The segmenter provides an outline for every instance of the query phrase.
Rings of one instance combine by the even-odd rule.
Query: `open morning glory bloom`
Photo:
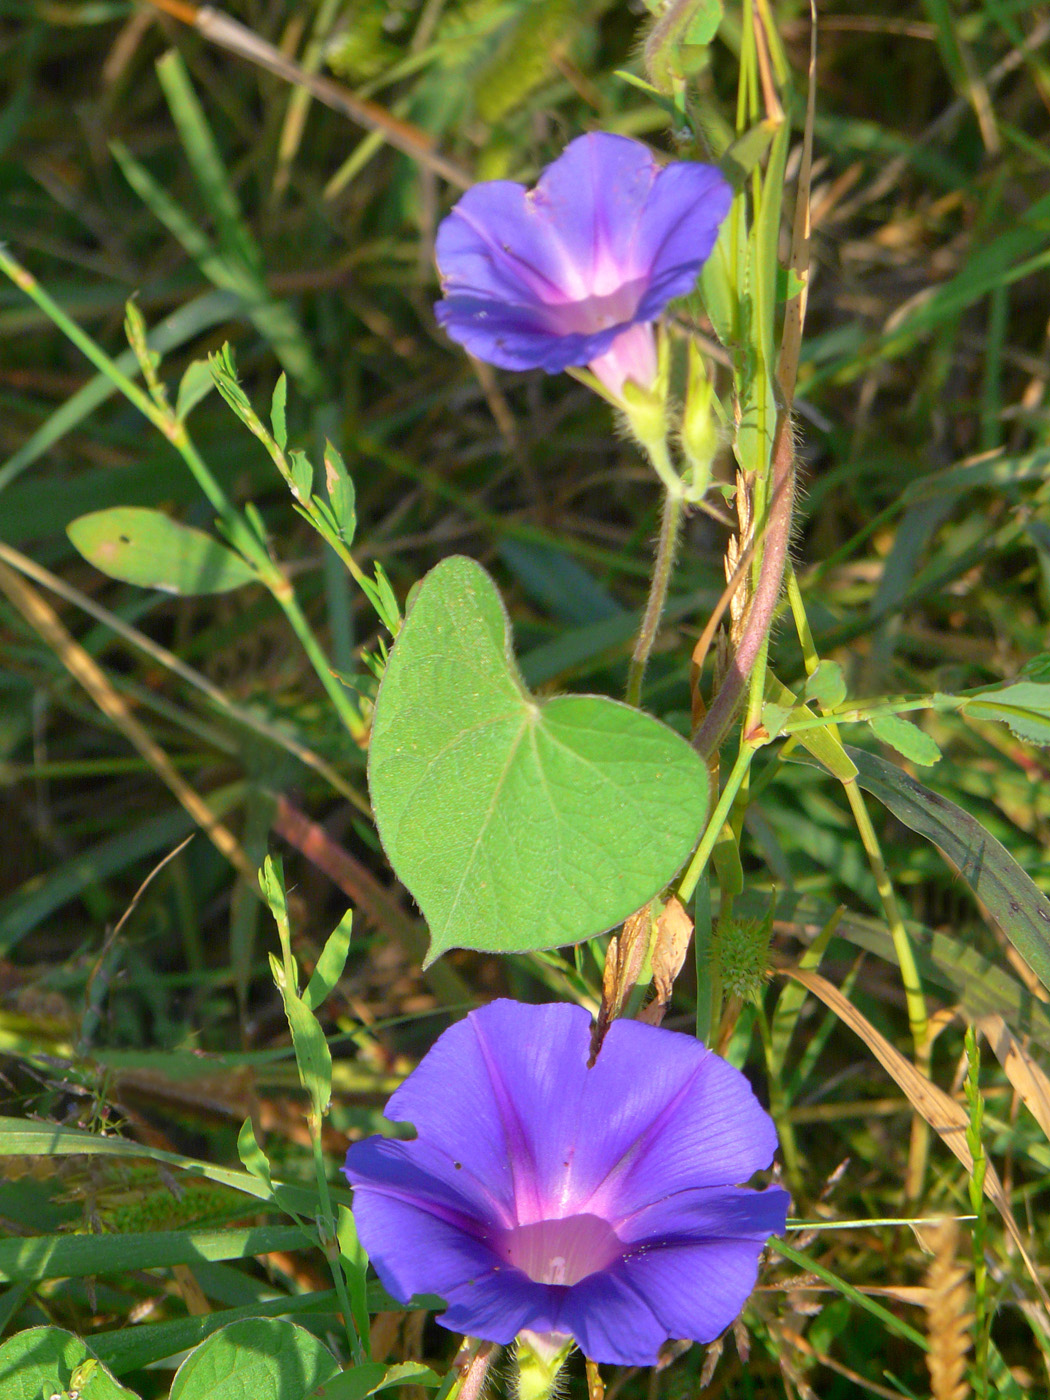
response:
[[[731,189],[715,167],[682,161],[661,167],[643,143],[603,132],[578,137],[543,173],[533,191],[506,179],[481,183],[467,191],[440,226],[436,237],[436,258],[446,298],[435,307],[437,319],[451,337],[479,359],[513,370],[540,368],[551,373],[586,364],[616,397],[628,379],[647,390],[657,377],[657,354],[653,325],[671,300],[691,291],[731,204]]]
[[[594,1066],[589,1069],[590,1017],[578,1005],[495,1002],[470,1014],[444,1033],[387,1104],[387,1118],[414,1123],[418,1137],[412,1141],[370,1138],[349,1147],[345,1171],[353,1187],[357,1230],[386,1290],[404,1303],[418,1293],[439,1293],[448,1305],[438,1320],[449,1329],[504,1344],[524,1330],[573,1338],[587,1356],[598,1362],[649,1365],[667,1339],[712,1340],[737,1317],[754,1285],[762,1246],[785,1226],[788,1195],[777,1185],[761,1191],[735,1185],[770,1165],[776,1146],[775,1128],[742,1074],[691,1037],[626,1019],[613,1022]]]

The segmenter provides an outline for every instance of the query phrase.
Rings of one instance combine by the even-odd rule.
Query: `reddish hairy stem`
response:
[[[716,752],[732,723],[753,667],[768,636],[782,585],[791,528],[794,491],[794,456],[790,414],[782,410],[778,416],[773,443],[771,487],[759,578],[730,668],[700,728],[693,739],[693,746],[706,761]]]

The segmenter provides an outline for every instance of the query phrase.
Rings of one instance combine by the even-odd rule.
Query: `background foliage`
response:
[[[502,585],[525,681],[535,693],[622,692],[659,510],[650,470],[610,431],[607,408],[570,379],[503,375],[471,363],[434,328],[431,241],[459,181],[534,173],[578,131],[599,126],[674,147],[665,112],[621,73],[640,73],[646,14],[608,0],[238,0],[229,11],[269,45],[354,95],[337,111],[145,2],[0,0],[2,239],[68,316],[139,380],[123,323],[161,355],[150,403],[183,417],[224,498],[257,508],[299,608],[258,583],[185,597],[103,577],[69,543],[69,523],[108,507],[151,507],[210,534],[218,511],[181,456],[14,284],[0,286],[0,1055],[7,1123],[0,1135],[0,1320],[33,1398],[54,1374],[47,1323],[75,1332],[139,1396],[204,1394],[175,1365],[203,1337],[266,1315],[292,1327],[310,1386],[350,1344],[335,1315],[372,1316],[371,1357],[426,1385],[449,1368],[451,1338],[364,1284],[334,1173],[347,1139],[375,1129],[385,1097],[452,1016],[482,996],[566,997],[597,1005],[603,953],[450,954],[420,971],[428,940],[414,904],[390,879],[369,817],[362,734],[388,634],[337,554],[294,512],[274,454],[238,422],[201,362],[230,342],[244,394],[264,421],[282,371],[288,396],[271,427],[291,481],[331,438],[355,484],[353,562],[372,585],[380,563],[399,602],[425,571],[452,552],[480,559]],[[1046,649],[1049,600],[1047,12],[1030,0],[853,5],[820,5],[812,287],[796,409],[804,488],[793,555],[818,655],[836,661],[852,697],[939,696],[1013,680]],[[1015,1239],[1047,1277],[1041,1223],[1050,1153],[1047,995],[1002,935],[988,887],[946,863],[894,802],[870,804],[889,873],[874,872],[845,795],[824,773],[772,751],[752,771],[739,872],[714,862],[751,931],[770,918],[771,963],[793,962],[820,934],[831,1008],[776,977],[760,1011],[740,994],[721,1048],[767,1086],[799,1219],[853,1224],[792,1234],[717,1366],[696,1347],[665,1373],[609,1376],[609,1393],[760,1395],[953,1394],[974,1333],[972,1383],[989,1394],[1047,1394],[1048,1316]],[[878,725],[842,728],[871,793],[886,761],[918,763],[924,788],[976,819],[1042,891],[1050,887],[1046,734],[1019,712],[1011,729],[974,705],[917,709],[921,733],[896,728],[892,703]],[[967,1170],[936,1141],[923,1182],[908,1178],[908,1021],[878,883],[894,882],[935,1017],[931,1076],[998,1173],[1015,1240],[994,1207],[961,1237],[895,1220],[984,1213]],[[691,517],[646,704],[676,728],[689,730],[689,654],[723,588],[726,530],[699,513]],[[329,1035],[333,1105],[322,1127],[323,1075],[301,1086],[289,1032],[289,960],[311,974],[349,902],[355,917],[345,968],[302,997]],[[731,3],[693,77],[698,116],[719,154],[733,135],[741,16]],[[253,876],[268,849],[285,855],[288,896],[283,1003],[265,954],[279,945]],[[810,36],[807,6],[770,4],[795,81],[793,120],[801,127]],[[788,619],[774,633],[773,669],[797,693],[806,674]],[[666,1024],[696,1025],[696,981],[686,969]],[[976,1019],[986,1046],[978,1075],[962,1036]],[[315,1163],[334,1179],[319,1225]],[[87,1354],[67,1343],[63,1384]],[[310,637],[332,664],[311,666]]]

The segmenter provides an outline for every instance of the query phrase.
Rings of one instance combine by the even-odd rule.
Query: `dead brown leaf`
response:
[[[672,995],[674,983],[684,964],[693,932],[693,922],[679,899],[673,895],[668,901],[657,921],[652,953],[652,970],[655,998],[640,1012],[638,1019],[655,1026],[661,1024]]]

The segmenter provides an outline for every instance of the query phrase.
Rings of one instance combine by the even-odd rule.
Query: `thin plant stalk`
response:
[[[365,1359],[363,1340],[358,1333],[357,1321],[351,1303],[341,1262],[335,1215],[331,1199],[323,1148],[321,1122],[311,1112],[308,1123],[321,1210],[317,1223],[323,1251],[328,1261],[341,1309],[354,1363],[358,1364]]]
[[[917,1067],[925,1074],[929,1070],[931,1047],[927,1012],[920,974],[904,919],[863,794],[855,780],[843,781],[843,787],[875,881],[884,915],[893,943],[903,986]],[[916,1200],[920,1197],[929,1153],[930,1129],[924,1119],[917,1115],[913,1118],[906,1186],[908,1200]],[[789,569],[787,577],[788,598],[803,650],[807,673],[816,669],[818,658],[800,590],[793,570]],[[838,726],[828,721],[826,731],[837,740]]]
[[[681,531],[684,503],[681,493],[668,490],[664,500],[654,566],[646,608],[630,661],[626,697],[627,703],[636,707],[640,704],[643,681],[665,606]]]
[[[757,749],[753,745],[742,744],[734,764],[708,823],[688,865],[678,884],[676,894],[683,904],[688,904],[705,869],[739,792],[746,778]]]
[[[368,725],[357,705],[333,673],[325,655],[297,601],[292,585],[270,556],[264,540],[232,504],[192,442],[184,426],[170,408],[163,407],[130,378],[62,309],[31,274],[0,244],[0,270],[25,292],[69,339],[177,449],[223,524],[231,543],[255,566],[260,580],[280,606],[346,728],[358,742],[367,734]]]

